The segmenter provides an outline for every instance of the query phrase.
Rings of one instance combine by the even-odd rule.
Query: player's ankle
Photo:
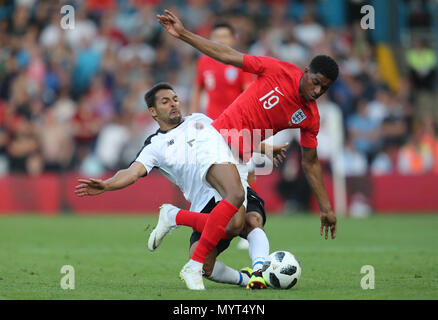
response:
[[[188,263],[185,265],[193,270],[197,271],[202,270],[203,267],[203,263],[197,261],[192,259],[190,259]]]

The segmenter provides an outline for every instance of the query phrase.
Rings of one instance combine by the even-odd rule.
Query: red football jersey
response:
[[[271,133],[274,134],[284,129],[293,128],[300,128],[300,143],[303,147],[312,148],[317,147],[317,135],[319,131],[320,121],[317,105],[315,101],[308,102],[299,96],[299,83],[303,72],[296,66],[290,63],[284,62],[271,57],[263,57],[248,55],[244,55],[242,70],[258,75],[256,80],[213,122],[213,126],[226,137],[231,146],[239,150],[240,157],[245,160],[249,159],[255,146],[269,136],[265,129],[272,129]],[[231,134],[224,131],[236,128],[240,133],[238,140],[232,137],[235,132]]]
[[[226,65],[215,60],[207,56],[203,56],[198,60],[197,71],[195,79],[195,83],[206,91],[208,96],[208,103],[206,109],[206,115],[212,119],[216,119],[241,93],[244,89],[245,85],[247,85],[254,79],[254,75],[241,71],[243,70],[230,65]]]

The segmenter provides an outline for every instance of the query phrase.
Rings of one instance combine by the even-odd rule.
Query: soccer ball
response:
[[[264,263],[262,270],[263,277],[269,286],[273,288],[280,289],[289,289],[295,286],[300,277],[301,273],[301,267],[298,261],[295,256],[291,253],[287,251],[277,251],[269,255],[269,256]]]

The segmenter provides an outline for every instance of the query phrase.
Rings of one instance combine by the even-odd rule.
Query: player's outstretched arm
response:
[[[332,209],[323,181],[322,170],[317,155],[316,148],[306,148],[302,147],[302,163],[304,172],[319,205],[321,222],[320,232],[321,236],[325,233],[325,239],[328,239],[328,231],[330,230],[332,239],[336,238],[337,222],[336,217]]]
[[[243,63],[243,53],[236,50],[223,44],[209,40],[193,33],[185,29],[181,21],[175,14],[168,10],[164,10],[165,15],[157,15],[158,22],[173,36],[189,44],[208,56],[225,64],[229,64],[241,68]]]
[[[126,169],[120,170],[112,177],[104,181],[100,179],[88,178],[90,179],[77,179],[81,183],[75,187],[75,192],[79,197],[97,195],[102,193],[106,191],[118,190],[126,187],[132,184],[147,173],[145,168],[142,164],[138,162],[134,162],[130,167]]]

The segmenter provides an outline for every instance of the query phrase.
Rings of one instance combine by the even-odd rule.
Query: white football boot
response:
[[[189,290],[205,290],[202,273],[202,266],[201,269],[195,269],[190,266],[190,260],[181,270],[179,275],[180,279],[184,281]]]
[[[178,208],[170,204],[164,204],[160,207],[159,218],[158,222],[156,226],[152,231],[149,237],[148,244],[148,250],[152,251],[156,250],[161,243],[163,239],[170,231],[176,229],[178,226],[174,223],[175,219],[174,217],[179,210]]]

